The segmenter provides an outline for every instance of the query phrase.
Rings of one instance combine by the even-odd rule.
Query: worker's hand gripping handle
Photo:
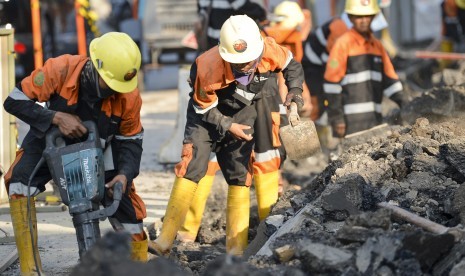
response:
[[[121,182],[117,182],[113,187],[114,191],[113,198],[113,202],[108,206],[102,209],[90,212],[86,212],[74,215],[73,218],[73,222],[76,226],[76,224],[81,224],[88,221],[96,219],[104,220],[106,218],[111,216],[115,213],[119,206],[120,202],[122,198],[123,190],[123,185]]]
[[[113,200],[116,201],[120,201],[122,199],[123,189],[123,184],[121,182],[117,182],[113,187]]]
[[[58,127],[53,127],[53,128],[46,132],[46,146],[55,148],[58,147],[57,142],[57,138],[61,138],[60,137],[64,138],[64,136],[60,131]],[[86,127],[88,131],[88,135],[87,140],[93,141],[99,139],[96,123],[92,121],[84,121],[82,124]]]

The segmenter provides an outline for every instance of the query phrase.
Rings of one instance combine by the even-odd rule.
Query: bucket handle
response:
[[[300,122],[300,117],[298,113],[298,110],[297,105],[295,102],[291,102],[289,109],[290,111],[288,117],[289,122],[292,127],[293,127],[297,126]]]

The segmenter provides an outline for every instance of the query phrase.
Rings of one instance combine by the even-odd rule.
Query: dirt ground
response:
[[[196,242],[192,244],[179,243],[175,245],[169,258],[187,272],[197,275],[247,271],[244,275],[340,275],[464,275],[465,253],[462,241],[463,224],[465,219],[463,194],[465,149],[465,123],[464,118],[465,90],[461,85],[433,89],[413,99],[402,111],[403,125],[386,126],[366,134],[342,140],[343,153],[327,165],[321,156],[298,162],[288,162],[283,170],[289,181],[286,194],[280,199],[265,223],[259,224],[254,205],[251,211],[249,239],[249,246],[243,259],[235,259],[224,255],[224,230],[225,226],[224,209],[225,196],[223,191],[210,198],[204,221]],[[384,202],[405,209],[411,214],[426,218],[434,226],[427,228],[398,217],[395,212],[381,207]],[[456,229],[460,235],[451,235],[449,229]]]
[[[39,246],[45,272],[49,275],[108,275],[148,274],[156,271],[161,275],[442,275],[465,275],[465,253],[463,239],[465,216],[465,119],[465,88],[461,86],[442,86],[415,95],[395,116],[402,119],[401,125],[388,125],[367,133],[341,140],[339,153],[331,158],[323,154],[298,162],[286,161],[283,172],[287,180],[286,191],[265,221],[259,224],[252,186],[249,244],[243,259],[225,255],[225,222],[226,184],[220,174],[216,177],[196,243],[176,243],[168,259],[154,256],[146,265],[129,261],[129,247],[115,247],[124,237],[108,235],[79,263],[73,230],[67,212],[39,214]],[[137,179],[137,189],[147,205],[148,218],[143,222],[152,240],[159,232],[161,221],[174,177],[172,167],[157,163],[157,153],[171,134],[175,126],[177,91],[144,93],[143,122],[145,130],[144,152],[141,175]],[[0,228],[11,235],[11,227],[8,216],[0,214]],[[401,217],[392,209],[386,208],[385,203],[409,212],[407,217]],[[3,275],[17,275],[19,266],[15,263]],[[109,230],[108,222],[102,222],[102,232]],[[418,216],[426,220],[418,224]]]

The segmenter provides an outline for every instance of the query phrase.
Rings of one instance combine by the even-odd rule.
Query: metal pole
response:
[[[33,37],[34,59],[35,70],[36,69],[41,68],[43,65],[43,56],[42,45],[41,28],[40,1],[38,0],[32,0],[30,1],[31,7],[32,27]]]
[[[139,0],[134,0],[132,6],[132,15],[134,19],[138,19],[139,17]]]
[[[80,12],[81,6],[81,5],[78,0],[76,0],[75,3],[76,23],[77,34],[78,52],[79,55],[87,56],[86,36],[85,25],[84,19]]]

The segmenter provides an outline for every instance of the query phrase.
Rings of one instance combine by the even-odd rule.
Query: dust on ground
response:
[[[462,237],[465,214],[465,125],[464,105],[465,89],[461,86],[446,86],[432,89],[415,98],[400,111],[404,124],[383,128],[373,136],[365,135],[355,143],[343,140],[343,152],[338,158],[327,163],[327,158],[305,160],[301,163],[290,163],[283,168],[289,182],[286,193],[281,197],[266,221],[259,224],[252,187],[249,245],[243,258],[225,255],[225,217],[226,185],[220,174],[216,178],[213,191],[208,201],[201,230],[195,243],[175,243],[172,252],[167,258],[155,257],[145,265],[128,260],[128,247],[115,248],[112,244],[122,237],[111,235],[105,236],[80,264],[73,268],[72,275],[104,275],[106,271],[116,276],[131,271],[141,274],[156,271],[168,275],[272,275],[465,275],[465,252]],[[381,207],[380,203],[389,203],[428,220],[434,226],[442,226],[440,233],[432,228],[425,229],[398,217],[391,210]],[[169,186],[174,176],[168,173],[163,183]],[[169,191],[169,187],[157,184],[160,191]],[[152,183],[162,175],[152,172]],[[155,225],[151,238],[155,238],[159,226]],[[322,164],[321,170],[310,171]],[[119,252],[118,258],[113,257],[115,252]]]
[[[301,176],[305,165],[296,164],[297,171],[284,171],[288,175],[296,175],[291,182],[285,195],[279,199],[270,216],[264,223],[259,224],[256,209],[252,206],[249,231],[250,245],[243,260],[224,255],[225,209],[225,193],[216,191],[209,201],[197,242],[192,244],[176,243],[169,258],[188,272],[197,275],[210,275],[214,272],[226,273],[234,267],[251,275],[255,273],[281,275],[458,275],[465,273],[465,252],[461,239],[449,233],[432,233],[396,217],[390,210],[381,207],[377,203],[387,202],[441,225],[462,232],[462,225],[465,218],[465,161],[465,89],[460,86],[446,86],[433,89],[414,99],[402,109],[403,125],[385,127],[372,136],[364,135],[365,140],[347,144],[342,155],[336,160],[330,162],[321,173],[311,173]],[[305,159],[304,163],[313,162]]]

